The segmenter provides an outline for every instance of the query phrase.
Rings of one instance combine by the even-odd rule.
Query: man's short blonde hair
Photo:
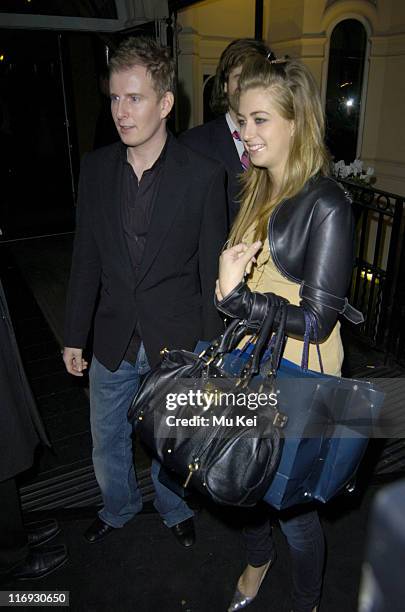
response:
[[[145,37],[129,37],[122,42],[117,48],[110,59],[109,66],[109,74],[129,70],[136,65],[144,66],[151,77],[153,86],[159,98],[169,91],[175,93],[175,68],[173,59],[170,57],[169,50],[161,46],[152,39]]]

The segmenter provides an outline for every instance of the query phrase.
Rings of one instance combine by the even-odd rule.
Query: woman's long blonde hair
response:
[[[268,170],[251,164],[248,170],[241,177],[242,189],[240,195],[241,207],[231,230],[229,241],[230,245],[239,243],[250,228],[255,227],[254,240],[264,240],[267,234],[268,219],[275,206],[284,199],[296,195],[310,178],[319,172],[325,175],[329,173],[330,159],[324,143],[324,117],[318,87],[308,68],[298,60],[290,59],[271,61],[260,55],[247,61],[243,68],[239,83],[239,95],[250,89],[259,88],[268,90],[272,101],[283,118],[294,122],[294,128],[291,140],[291,145],[281,185],[276,197],[274,198],[272,178]]]

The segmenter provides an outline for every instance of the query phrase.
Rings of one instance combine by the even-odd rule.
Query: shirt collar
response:
[[[239,133],[239,126],[236,125],[232,119],[229,112],[228,111],[225,115],[225,116],[228,126],[229,129],[232,135],[235,130]]]
[[[166,155],[169,141],[173,139],[173,135],[167,130],[167,137],[164,145],[159,156],[152,166],[149,170],[164,162]],[[127,157],[127,151],[128,147],[121,141],[120,145],[120,158],[123,163],[129,163]]]

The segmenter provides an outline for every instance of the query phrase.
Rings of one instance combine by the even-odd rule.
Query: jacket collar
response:
[[[231,170],[234,175],[242,173],[242,168],[240,158],[237,151],[232,134],[227,123],[225,115],[223,115],[216,120],[216,129],[212,131],[214,135],[213,139],[217,142],[218,149],[221,153],[221,159],[228,160],[228,164],[226,164]]]

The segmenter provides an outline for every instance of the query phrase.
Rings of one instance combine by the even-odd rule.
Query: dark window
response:
[[[327,137],[327,144],[335,161],[344,160],[347,164],[355,159],[358,139],[363,79],[367,37],[364,26],[358,21],[353,19],[349,19],[341,22],[335,27],[331,36],[326,101]]]

